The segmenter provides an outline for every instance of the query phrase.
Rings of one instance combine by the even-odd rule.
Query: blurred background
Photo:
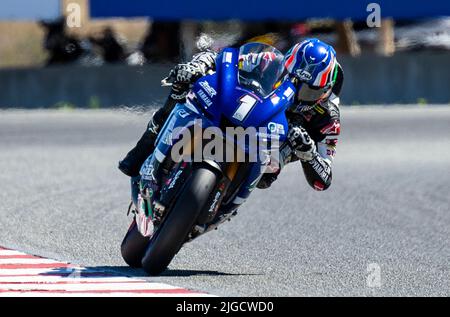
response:
[[[1,0],[0,7],[0,108],[19,107],[31,108],[50,107],[86,107],[90,108],[145,105],[159,101],[164,98],[167,91],[159,87],[159,83],[173,64],[190,58],[203,45],[209,44],[215,51],[230,45],[237,45],[250,41],[264,42],[275,46],[284,53],[294,44],[308,37],[317,37],[334,46],[345,72],[345,81],[342,100],[345,105],[410,103],[409,104],[450,103],[450,92],[448,88],[450,59],[450,4],[438,1],[428,1],[426,6],[420,1],[385,1],[336,1],[324,0],[313,3],[302,1],[232,1],[222,2],[174,0],[166,3],[150,1],[88,0]],[[376,20],[377,9],[381,16]]]

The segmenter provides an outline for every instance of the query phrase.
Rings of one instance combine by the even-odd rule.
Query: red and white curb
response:
[[[106,271],[84,268],[67,263],[44,258],[0,247],[0,297],[21,296],[35,297],[42,296],[81,296],[85,297],[94,296],[98,297],[115,296],[135,296],[194,297],[213,296],[208,294],[177,287],[162,283],[150,282],[146,280]]]

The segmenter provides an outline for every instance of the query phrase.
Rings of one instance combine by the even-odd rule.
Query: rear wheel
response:
[[[139,231],[136,222],[135,217],[130,226],[128,231],[123,240],[121,246],[121,253],[123,258],[128,265],[134,268],[138,268],[143,267],[141,263],[147,247],[150,241],[150,237],[144,237]]]
[[[216,184],[217,178],[214,172],[204,168],[201,168],[194,171],[181,192],[174,206],[156,232],[145,253],[142,259],[142,266],[146,272],[152,275],[158,275],[164,271],[181,247],[189,233],[192,229],[202,209],[207,202],[210,195]]]

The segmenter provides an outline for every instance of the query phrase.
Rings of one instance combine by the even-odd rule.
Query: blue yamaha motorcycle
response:
[[[135,215],[121,246],[123,259],[132,267],[141,267],[152,276],[163,272],[180,249],[182,245],[211,230],[235,215],[239,206],[243,204],[271,163],[271,155],[285,139],[288,131],[288,124],[285,111],[291,103],[296,89],[291,81],[279,81],[284,69],[282,53],[267,44],[251,43],[238,48],[225,48],[217,58],[215,71],[197,80],[192,87],[184,103],[176,105],[158,136],[155,150],[142,166],[140,177],[132,180],[132,202],[129,209]],[[212,133],[215,137],[214,144],[222,146],[221,150],[206,151],[210,146]],[[237,137],[229,131],[246,130],[246,137]],[[258,140],[257,149],[249,144],[248,139],[256,136]],[[246,67],[242,63],[244,56],[249,56]],[[248,62],[253,60],[255,64],[249,67]]]

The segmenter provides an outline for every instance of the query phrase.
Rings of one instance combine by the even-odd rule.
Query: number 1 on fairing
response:
[[[243,121],[256,104],[257,100],[252,96],[250,95],[245,95],[240,99],[240,103],[238,108],[236,110],[232,117],[237,120],[242,121]]]

